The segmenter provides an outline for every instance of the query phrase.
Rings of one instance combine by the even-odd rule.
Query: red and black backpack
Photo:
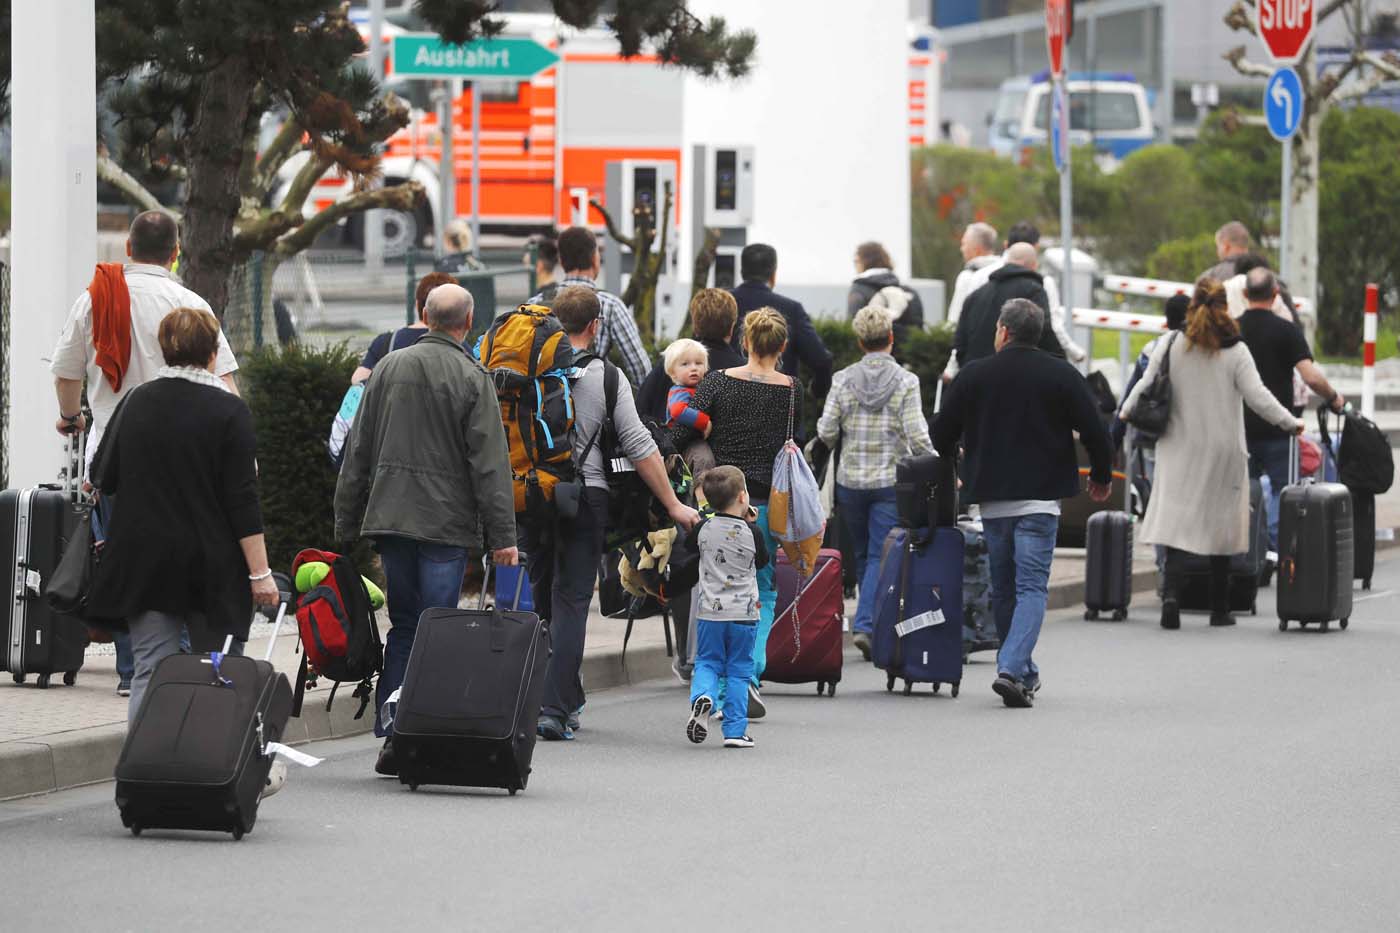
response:
[[[354,718],[361,719],[371,699],[373,678],[383,670],[383,645],[369,596],[360,573],[348,556],[315,549],[303,549],[294,559],[290,576],[295,580],[299,569],[304,563],[325,562],[331,567],[330,573],[316,586],[297,599],[296,614],[303,654],[297,681],[293,715],[299,715],[306,685],[322,676],[335,682],[325,709],[330,710],[338,686],[344,682],[357,682],[353,696],[361,701]]]

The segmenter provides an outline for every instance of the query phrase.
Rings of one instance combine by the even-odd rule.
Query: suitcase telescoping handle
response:
[[[285,615],[288,603],[284,601],[279,604],[278,612],[274,623],[274,627],[264,655],[263,660],[270,663]],[[221,653],[226,657],[232,647],[233,637],[230,633],[223,644]]]
[[[1298,485],[1300,481],[1300,443],[1299,436],[1295,433],[1290,436],[1290,445],[1288,475],[1289,485]],[[1325,436],[1325,425],[1323,436]]]
[[[484,555],[482,560],[484,573],[482,588],[478,605],[478,610],[485,610],[487,597],[494,566],[490,553]],[[516,566],[517,571],[515,591],[511,610],[518,610],[523,592],[523,588],[526,575],[526,560],[522,554]]]

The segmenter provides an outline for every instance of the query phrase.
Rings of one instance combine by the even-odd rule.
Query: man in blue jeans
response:
[[[820,438],[832,450],[841,445],[836,468],[836,501],[841,522],[851,537],[859,590],[856,614],[852,624],[854,643],[868,661],[870,656],[874,606],[883,542],[897,521],[894,487],[896,462],[900,457],[931,453],[933,448],[923,413],[918,377],[900,366],[893,356],[893,315],[882,306],[867,306],[856,313],[851,325],[865,355],[858,362],[836,373],[816,429]]]
[[[389,733],[381,719],[384,702],[402,683],[420,614],[430,607],[456,608],[470,547],[490,550],[497,565],[515,565],[518,561],[509,454],[494,385],[485,370],[462,346],[472,322],[472,296],[457,284],[442,284],[429,293],[423,312],[429,330],[415,345],[387,354],[370,377],[349,438],[335,496],[336,539],[373,538],[385,568],[390,625],[376,697],[376,736]],[[390,736],[386,738],[374,769],[381,774],[398,774]]]
[[[1032,657],[1046,610],[1049,577],[1062,499],[1079,494],[1075,432],[1090,454],[1089,492],[1095,501],[1104,502],[1110,494],[1112,450],[1108,431],[1085,380],[1070,364],[1037,348],[1047,315],[1035,302],[1014,298],[1001,307],[995,334],[995,354],[967,364],[949,387],[933,435],[934,446],[942,456],[955,456],[960,438],[966,451],[962,478],[965,490],[980,506],[991,569],[992,605],[1002,645],[998,654],[998,673],[993,689],[1008,707],[1030,708],[1041,685],[1040,672]]]

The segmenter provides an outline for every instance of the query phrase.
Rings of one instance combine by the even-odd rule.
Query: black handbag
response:
[[[66,544],[60,559],[49,579],[45,594],[49,607],[57,612],[79,617],[83,616],[95,573],[98,558],[95,546],[90,509],[84,508],[73,532]]]
[[[1139,395],[1127,421],[1138,431],[1155,439],[1165,435],[1170,414],[1172,391],[1170,376],[1170,355],[1173,343],[1180,332],[1173,332],[1168,338],[1161,365],[1151,381]]]

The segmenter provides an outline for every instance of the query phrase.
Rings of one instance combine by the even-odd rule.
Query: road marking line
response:
[[[1353,603],[1362,602],[1387,596],[1394,595],[1394,591],[1381,591],[1379,592],[1374,592],[1366,595],[1353,598]]]

